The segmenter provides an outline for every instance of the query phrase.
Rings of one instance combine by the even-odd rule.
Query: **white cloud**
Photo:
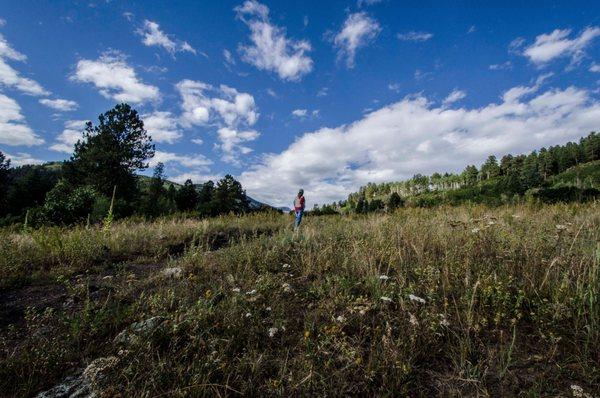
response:
[[[512,65],[511,61],[507,61],[501,64],[493,64],[489,66],[489,69],[492,70],[507,70],[512,69]]]
[[[0,144],[16,146],[22,145],[27,146],[39,145],[44,143],[44,140],[36,134],[27,124],[24,117],[21,112],[21,108],[18,103],[14,100],[1,93],[0,94]]]
[[[12,167],[27,165],[35,165],[44,163],[44,161],[33,157],[33,156],[28,153],[18,152],[20,153],[13,154],[5,153],[6,159],[10,159]]]
[[[169,35],[160,30],[159,24],[153,21],[145,20],[143,25],[144,26],[135,31],[138,35],[142,36],[142,43],[147,46],[157,46],[163,48],[173,56],[176,52],[189,52],[195,54],[197,53],[195,49],[185,41],[175,41],[169,37]]]
[[[388,85],[388,89],[397,93],[400,91],[401,85],[398,83],[389,83]]]
[[[160,111],[155,111],[155,112],[143,115],[141,117],[144,122],[144,127],[155,142],[173,144],[181,138],[182,133],[179,127],[179,120],[170,113],[172,112]]]
[[[56,143],[52,145],[48,148],[54,151],[68,153],[72,153],[74,149],[75,144],[83,138],[83,132],[88,121],[86,120],[69,120],[65,122],[64,129],[56,138]]]
[[[327,87],[323,87],[321,88],[320,88],[316,95],[318,97],[323,97],[328,95],[329,93],[329,88]]]
[[[220,175],[210,174],[199,172],[187,172],[181,174],[170,176],[169,179],[170,180],[177,183],[182,184],[187,180],[190,179],[193,183],[198,184],[206,182],[210,180],[217,181],[223,177]]]
[[[124,18],[125,18],[129,21],[133,20],[134,14],[130,12],[123,12],[123,14],[122,14]]]
[[[399,33],[397,34],[397,38],[402,41],[422,42],[425,41],[430,40],[434,36],[433,34],[429,32],[419,31],[408,31],[410,32],[403,33]]]
[[[339,48],[338,55],[338,59],[345,58],[347,67],[354,68],[356,52],[358,49],[367,45],[374,40],[381,30],[379,23],[374,19],[370,17],[364,12],[357,12],[349,15],[344,24],[340,32],[337,33],[333,39],[335,46]]]
[[[223,152],[222,160],[228,163],[238,165],[242,164],[239,158],[239,155],[246,155],[253,151],[252,149],[242,144],[253,141],[261,135],[257,131],[253,130],[240,131],[227,127],[223,127],[218,130],[218,137],[221,143],[219,147]]]
[[[305,54],[311,50],[311,44],[305,40],[297,41],[286,37],[285,29],[272,24],[269,19],[269,8],[253,0],[247,0],[240,6],[235,7],[236,16],[250,28],[251,33],[250,38],[252,45],[240,45],[239,50],[243,60],[253,65],[259,69],[275,72],[282,80],[297,81],[312,70],[313,62],[311,58]]]
[[[600,64],[594,63],[590,66],[589,71],[591,72],[600,73]]]
[[[172,163],[176,163],[189,168],[195,168],[206,169],[206,167],[212,164],[211,160],[200,154],[188,155],[183,155],[170,152],[159,151],[155,151],[155,155],[149,162],[150,167],[154,167],[160,162],[164,164]]]
[[[443,105],[446,106],[450,105],[453,103],[465,98],[466,96],[466,92],[461,90],[455,89],[443,100]]]
[[[78,108],[78,104],[74,101],[57,98],[58,99],[40,99],[39,101],[41,104],[58,111],[64,112],[76,110]]]
[[[220,144],[216,146],[224,153],[222,159],[233,164],[240,164],[239,156],[250,153],[251,149],[242,144],[254,140],[260,135],[257,131],[246,129],[255,124],[259,117],[253,95],[240,92],[233,88],[223,85],[216,88],[206,83],[189,80],[184,80],[175,85],[182,98],[182,106],[181,124],[185,127],[190,127],[194,125],[214,126],[218,127],[218,137]]]
[[[600,27],[588,27],[581,32],[577,37],[569,38],[571,31],[570,29],[557,29],[550,33],[538,35],[534,43],[524,49],[523,55],[529,58],[530,61],[538,65],[543,65],[555,59],[562,57],[571,57],[571,64],[576,64],[583,57],[585,48],[597,37],[600,36]]]
[[[299,118],[302,118],[307,116],[307,109],[296,109],[292,111],[292,115]]]
[[[16,89],[25,94],[36,96],[48,95],[51,94],[38,83],[31,79],[23,77],[7,63],[7,60],[18,61],[26,61],[27,57],[23,54],[15,50],[11,46],[1,33],[0,36],[0,85]]]
[[[205,142],[202,139],[196,138],[195,139],[191,139],[191,143],[192,142],[198,145],[201,145]]]
[[[225,49],[223,51],[223,56],[227,65],[235,65],[236,63],[235,59],[229,50]]]
[[[357,6],[359,7],[373,5],[382,1],[383,0],[357,0]]]
[[[436,171],[460,172],[467,164],[481,164],[489,154],[523,153],[544,146],[553,145],[576,139],[598,128],[600,121],[600,103],[584,89],[573,87],[538,92],[540,85],[538,81],[533,87],[523,87],[509,95],[505,94],[499,103],[491,103],[483,107],[451,109],[443,106],[438,107],[420,94],[410,96],[372,112],[352,124],[305,133],[281,153],[265,154],[261,161],[240,175],[240,180],[250,195],[262,201],[276,205],[289,205],[289,199],[298,187],[304,187],[309,203],[323,203],[344,198],[348,193],[369,182],[395,181],[408,178],[417,173],[429,174]]]
[[[139,80],[134,69],[127,63],[123,54],[113,51],[104,53],[99,59],[95,60],[82,59],[77,63],[75,73],[69,78],[74,81],[93,84],[105,98],[113,99],[117,101],[137,104],[149,101],[155,101],[159,99],[159,89],[154,86],[146,84]]]
[[[242,93],[233,88],[223,85],[217,88],[205,83],[186,79],[179,82],[176,87],[182,98],[182,123],[187,127],[194,125],[202,125],[210,123],[220,123],[229,126],[236,126],[240,124],[254,125],[259,116],[253,96],[247,93]]]
[[[475,25],[473,25],[468,29],[467,34],[470,34],[476,32],[476,30],[477,30]]]

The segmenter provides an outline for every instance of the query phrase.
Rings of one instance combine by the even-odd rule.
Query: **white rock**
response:
[[[163,275],[168,278],[180,279],[181,278],[183,274],[183,270],[179,267],[173,267],[169,268],[165,268],[162,272]]]

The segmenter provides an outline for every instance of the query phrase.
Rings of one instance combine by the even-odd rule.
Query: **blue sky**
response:
[[[93,120],[120,101],[127,101],[142,114],[158,151],[152,164],[163,160],[169,177],[182,183],[187,177],[199,182],[229,173],[240,179],[251,196],[276,205],[287,205],[299,187],[305,188],[308,205],[342,199],[362,184],[408,178],[417,173],[460,170],[468,163],[480,164],[489,154],[519,153],[579,138],[600,127],[600,3],[594,2],[499,2],[404,2],[388,0],[325,1],[107,1],[103,0],[38,2],[25,0],[0,3],[0,148],[15,165],[67,159],[85,120]]]

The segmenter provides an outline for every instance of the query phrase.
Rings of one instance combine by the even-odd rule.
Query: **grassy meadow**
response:
[[[102,369],[92,376],[89,388],[99,396],[145,397],[282,396],[598,396],[600,392],[600,203],[583,204],[520,205],[492,208],[477,206],[402,209],[392,214],[306,217],[299,232],[292,231],[292,217],[273,213],[205,219],[168,218],[150,222],[131,220],[114,222],[108,230],[97,227],[47,227],[33,231],[0,229],[0,396],[32,396],[82,372],[92,361],[102,358]]]

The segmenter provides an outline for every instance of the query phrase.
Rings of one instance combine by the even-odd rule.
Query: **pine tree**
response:
[[[96,190],[107,197],[111,197],[114,186],[117,186],[117,191],[120,198],[130,202],[134,200],[139,193],[135,171],[144,169],[148,167],[147,160],[154,156],[154,146],[137,112],[126,104],[119,104],[107,112],[99,116],[99,123],[95,126],[88,121],[82,139],[75,146],[74,153],[69,161],[65,163],[65,176],[73,186],[88,185],[93,186]]]

